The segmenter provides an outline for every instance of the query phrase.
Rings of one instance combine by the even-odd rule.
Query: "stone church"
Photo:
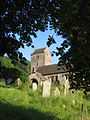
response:
[[[64,65],[57,66],[59,65],[55,64],[52,64],[51,62],[51,58],[52,60],[51,54],[48,48],[40,48],[42,49],[37,49],[32,53],[31,58],[31,75],[29,76],[29,80],[32,86],[33,91],[34,90],[38,90],[36,89],[40,86],[44,87],[42,88],[44,93],[43,92],[43,96],[49,96],[50,94],[50,92],[47,92],[50,91],[52,83],[53,84],[62,84],[66,85],[65,84],[68,80],[68,71]],[[50,89],[47,91],[46,89]]]

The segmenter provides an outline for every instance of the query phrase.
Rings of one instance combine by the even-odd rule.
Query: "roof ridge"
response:
[[[46,47],[42,48],[39,48],[35,49],[33,53],[31,55],[37,54],[38,53],[42,53],[44,49],[48,48]]]
[[[37,72],[39,72],[44,75],[53,74],[64,73],[68,71],[64,65],[62,65],[58,67],[58,64],[53,64],[49,65],[43,65],[45,66],[38,67]]]
[[[50,65],[46,65],[40,66],[41,67],[45,67],[55,65],[59,65],[57,64],[48,64]],[[39,67],[38,67],[38,68],[39,68]]]

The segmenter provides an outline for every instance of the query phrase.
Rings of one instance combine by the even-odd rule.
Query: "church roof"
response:
[[[47,48],[39,48],[41,49],[36,49],[32,54],[32,55],[42,53],[44,53],[44,50]]]
[[[41,73],[42,75],[46,75],[55,74],[68,72],[68,71],[65,66],[65,65],[58,66],[57,64],[51,64],[53,65],[48,65],[42,66],[37,69],[37,72]]]

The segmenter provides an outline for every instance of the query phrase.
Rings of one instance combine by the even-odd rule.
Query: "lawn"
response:
[[[34,92],[30,89],[24,88],[25,89],[21,89],[13,88],[14,87],[7,88],[3,86],[1,87],[0,88],[0,120],[90,120],[90,100],[86,100],[83,96],[82,92],[79,91],[73,94],[66,96],[52,97],[46,98],[42,98],[39,94],[38,92]],[[82,105],[83,103],[83,107]]]

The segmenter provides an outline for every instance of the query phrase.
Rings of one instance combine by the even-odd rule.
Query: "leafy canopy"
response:
[[[63,63],[67,65],[72,71],[80,73],[79,76],[81,76],[81,78],[89,79],[90,74],[90,1],[88,0],[37,0],[0,0],[0,55],[4,55],[6,52],[10,58],[19,60],[18,59],[23,57],[22,54],[17,50],[21,47],[25,47],[23,46],[25,45],[29,46],[32,45],[32,41],[31,36],[37,37],[36,36],[36,32],[38,31],[42,31],[44,32],[47,28],[49,23],[51,29],[54,29],[57,34],[60,35],[66,39],[63,43],[57,50],[56,55],[60,55],[60,63]],[[50,35],[47,43],[49,47],[51,43],[55,43],[54,39]],[[17,34],[19,37],[19,41],[16,36]],[[66,53],[67,48],[69,48],[69,49]]]

